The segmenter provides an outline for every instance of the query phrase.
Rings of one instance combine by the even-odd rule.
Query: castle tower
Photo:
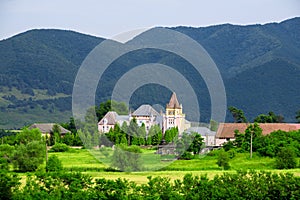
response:
[[[185,114],[182,113],[182,104],[179,104],[175,91],[173,93],[168,104],[166,106],[166,112],[163,118],[163,129],[164,133],[167,129],[169,129],[173,127],[177,127],[180,135],[184,130],[185,128]]]

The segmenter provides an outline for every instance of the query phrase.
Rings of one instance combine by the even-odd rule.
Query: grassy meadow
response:
[[[178,160],[166,162],[160,162],[158,159],[159,155],[154,154],[154,150],[144,150],[142,156],[143,164],[147,167],[145,171],[137,172],[114,172],[107,170],[110,162],[108,156],[104,156],[99,150],[94,150],[90,151],[85,149],[73,149],[69,152],[49,153],[49,156],[56,155],[61,161],[66,171],[79,171],[90,175],[94,178],[102,178],[111,179],[124,178],[135,182],[139,184],[147,182],[147,176],[156,176],[167,177],[173,180],[182,178],[185,174],[190,173],[194,175],[206,175],[210,178],[225,173],[233,173],[237,170],[257,170],[270,171],[278,173],[290,172],[300,177],[300,169],[284,170],[275,170],[274,167],[275,158],[261,157],[256,154],[254,154],[251,160],[248,153],[237,153],[235,157],[230,160],[231,169],[225,171],[216,164],[217,160],[217,156],[203,156],[190,160]],[[107,150],[109,153],[104,155],[110,155],[113,150]],[[155,169],[157,170],[150,170]]]

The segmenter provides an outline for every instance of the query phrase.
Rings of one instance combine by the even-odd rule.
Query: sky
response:
[[[279,22],[293,17],[300,16],[300,0],[82,0],[0,0],[0,39],[5,39],[22,32],[33,29],[48,28],[71,30],[92,35],[106,38],[110,38],[121,33],[137,29],[159,26],[185,26],[202,27],[212,25],[228,23],[244,25],[251,24],[263,24],[271,22]]]

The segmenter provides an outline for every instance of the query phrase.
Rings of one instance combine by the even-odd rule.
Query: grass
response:
[[[225,171],[218,167],[216,163],[218,157],[214,156],[207,156],[190,160],[177,160],[173,162],[167,163],[165,167],[155,171],[129,172],[108,172],[104,170],[108,167],[109,159],[102,154],[99,150],[94,150],[90,151],[85,149],[78,149],[70,152],[54,153],[49,153],[49,156],[53,155],[57,155],[60,160],[61,160],[64,167],[67,171],[79,171],[90,175],[94,178],[105,178],[114,180],[120,178],[124,178],[135,182],[138,184],[147,183],[147,177],[150,176],[154,177],[156,176],[167,177],[171,180],[182,179],[185,174],[189,173],[200,176],[202,175],[206,175],[210,178],[225,173],[233,173],[237,170],[260,170],[278,173],[285,173],[287,172],[292,173],[297,176],[300,176],[300,169],[280,170],[273,169],[274,159],[266,157],[261,157],[256,154],[254,154],[251,160],[248,153],[238,153],[234,158],[230,160],[231,170]],[[143,151],[143,157],[145,164],[153,169],[158,166],[162,165],[155,163],[158,160],[150,160],[159,156],[152,150]],[[110,149],[110,154],[113,152]]]

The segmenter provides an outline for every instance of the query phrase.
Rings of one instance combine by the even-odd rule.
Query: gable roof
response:
[[[245,123],[220,123],[217,131],[216,138],[234,138],[234,131],[237,130],[243,134],[247,127],[247,124]],[[259,123],[260,128],[262,128],[262,134],[265,135],[270,134],[270,133],[278,130],[287,131],[299,130],[300,128],[300,124],[277,123],[276,123]]]
[[[167,108],[174,108],[172,109],[177,108],[181,108],[181,105],[179,103],[175,92],[173,92],[173,93],[168,104],[167,103]]]
[[[30,126],[29,125],[29,129],[37,128],[38,129],[44,134],[49,133],[51,133],[54,125],[58,125],[59,129],[60,129],[60,133],[63,134],[70,133],[70,131],[62,127],[61,125],[53,123],[35,123]]]
[[[114,124],[119,123],[121,126],[123,122],[129,121],[129,116],[125,115],[119,115],[114,111],[110,111],[108,112],[107,112],[105,116],[98,122],[98,125],[104,125],[104,121],[107,120],[106,125],[116,125]]]
[[[160,115],[152,106],[148,105],[141,105],[137,110],[132,113],[132,116],[158,116]]]
[[[107,120],[106,124],[109,125],[115,125],[117,121],[117,117],[118,115],[117,113],[113,111],[108,111],[110,112],[107,112],[105,116],[100,120],[98,124],[101,125],[103,125],[105,120]]]

